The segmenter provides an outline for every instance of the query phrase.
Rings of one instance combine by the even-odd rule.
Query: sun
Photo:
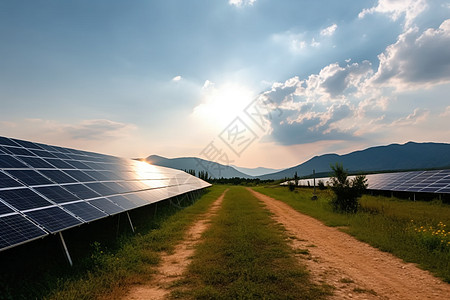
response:
[[[211,126],[222,128],[227,126],[233,119],[241,114],[245,108],[254,98],[254,94],[248,87],[234,83],[228,83],[221,86],[217,86],[210,84],[205,88],[203,89],[204,95],[202,103],[195,107],[193,112],[193,116],[200,121],[205,122]]]

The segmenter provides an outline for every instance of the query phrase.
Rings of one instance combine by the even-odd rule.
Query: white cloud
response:
[[[377,72],[373,78],[373,83],[380,84],[386,86],[391,86],[398,90],[402,90],[424,88],[428,88],[435,85],[450,82],[450,51],[445,51],[450,48],[450,18],[442,23],[438,29],[429,28],[420,35],[418,28],[412,28],[400,35],[396,43],[388,46],[384,52],[378,56],[380,63]]]
[[[336,30],[337,28],[337,24],[334,24],[322,30],[320,33],[322,36],[332,36]]]
[[[424,122],[428,118],[430,113],[428,110],[416,108],[412,113],[405,117],[394,121],[390,126],[411,126],[421,122]]]
[[[442,117],[446,117],[444,118],[450,117],[450,106],[447,106],[443,112],[438,116]]]
[[[172,81],[173,81],[177,82],[181,80],[183,78],[179,75],[174,77],[173,76]]]
[[[64,122],[53,120],[47,120],[35,118],[33,119],[25,119],[10,121],[4,123],[0,123],[0,131],[8,132],[8,136],[26,140],[29,140],[54,145],[114,154],[119,155],[132,152],[134,150],[129,148],[130,143],[137,128],[134,124],[117,122],[105,119],[98,119],[84,120],[74,123]]]
[[[237,7],[245,6],[249,6],[253,5],[256,1],[257,0],[229,0],[228,3]]]
[[[95,119],[93,120],[82,120],[79,124],[71,125],[64,125],[60,128],[66,133],[73,139],[88,140],[102,140],[123,135],[126,135],[129,131],[134,129],[136,127],[134,125],[117,122],[104,119]]]
[[[203,87],[201,88],[204,89],[204,90],[209,88],[213,88],[215,84],[212,82],[208,80],[207,79],[204,83]]]
[[[358,18],[364,18],[367,14],[380,13],[389,15],[392,20],[396,21],[400,16],[405,15],[405,28],[409,27],[417,16],[424,11],[427,7],[426,0],[379,0],[377,6],[367,9],[365,9],[359,13]]]

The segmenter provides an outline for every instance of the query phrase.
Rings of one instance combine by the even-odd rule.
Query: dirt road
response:
[[[200,240],[202,233],[208,228],[211,219],[221,206],[226,190],[211,206],[207,212],[201,216],[199,218],[188,230],[182,242],[176,246],[172,254],[164,254],[161,258],[162,261],[157,270],[155,275],[151,281],[143,285],[136,286],[130,290],[128,294],[123,298],[129,300],[155,300],[164,299],[170,294],[170,284],[179,279],[191,260],[190,258],[194,253],[194,247]]]
[[[334,287],[334,294],[331,299],[435,299],[441,300],[450,299],[450,285],[434,277],[428,272],[417,268],[414,264],[406,263],[390,254],[383,252],[355,239],[335,228],[328,227],[314,218],[301,214],[286,204],[262,194],[249,189],[257,198],[261,200],[274,215],[275,220],[282,224],[292,238],[292,246],[296,249],[298,259],[308,267],[315,281],[325,283]]]

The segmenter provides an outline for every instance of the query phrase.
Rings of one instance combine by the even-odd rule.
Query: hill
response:
[[[243,173],[230,166],[223,165],[218,163],[209,161],[194,157],[187,157],[175,158],[171,159],[156,155],[151,155],[144,160],[152,164],[182,170],[195,170],[197,175],[200,171],[207,171],[210,176],[214,178],[231,178],[235,177],[246,178],[254,178],[251,176]]]
[[[299,177],[312,174],[313,169],[318,173],[326,173],[330,172],[330,166],[336,163],[340,163],[351,172],[370,172],[383,171],[406,170],[421,169],[450,168],[450,144],[444,143],[421,143],[409,142],[405,144],[393,144],[385,146],[377,146],[343,155],[333,154],[327,154],[315,157],[299,165],[277,172],[257,177],[263,179],[282,179],[286,177],[292,177],[296,171]]]

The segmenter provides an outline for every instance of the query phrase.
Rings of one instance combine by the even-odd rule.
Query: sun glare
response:
[[[244,86],[236,84],[227,84],[217,87],[212,85],[204,90],[204,95],[203,102],[194,108],[193,115],[196,119],[206,123],[210,126],[219,127],[221,128],[226,126],[237,116],[243,111],[246,106],[250,103],[254,96],[253,92]]]

